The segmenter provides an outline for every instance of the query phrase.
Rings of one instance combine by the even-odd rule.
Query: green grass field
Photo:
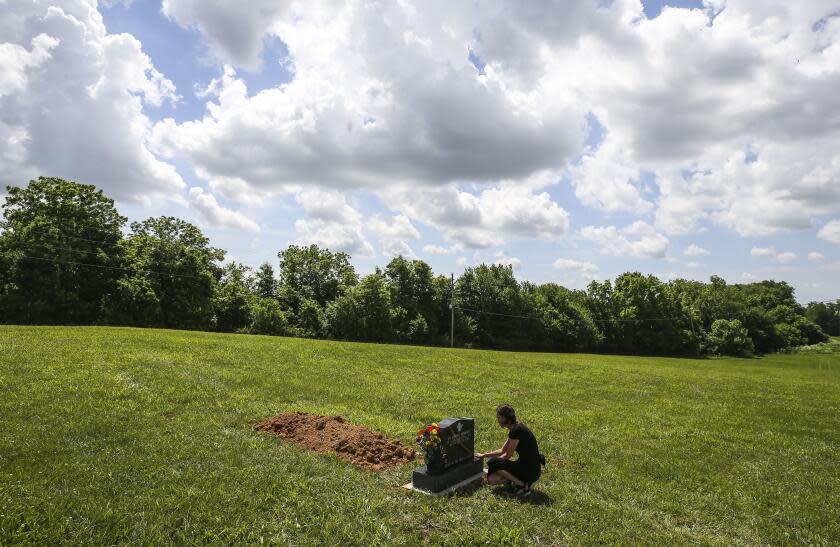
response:
[[[191,332],[116,328],[4,327],[0,327],[0,543],[145,544],[175,543],[384,544],[470,544],[687,543],[720,544],[840,544],[840,353],[778,355],[757,359],[686,359],[513,353],[391,346]],[[505,432],[492,421],[496,403],[510,401],[537,435],[549,462],[530,502],[510,498],[487,486],[463,497],[431,498],[397,488],[410,479],[412,464],[384,472],[362,470],[331,455],[318,455],[251,430],[249,422],[289,409],[339,415],[410,443],[419,424],[450,415],[469,415],[477,419],[477,449],[484,451],[501,446]]]

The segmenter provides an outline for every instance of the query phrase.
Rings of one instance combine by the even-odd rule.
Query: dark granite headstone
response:
[[[483,469],[483,462],[474,458],[474,420],[470,418],[448,418],[438,423],[440,439],[441,460],[435,466],[424,466],[413,470],[412,484],[416,488],[435,493],[440,492],[463,481],[481,474]]]
[[[441,442],[441,447],[443,470],[467,460],[472,460],[474,457],[474,420],[470,418],[447,418],[438,423]]]

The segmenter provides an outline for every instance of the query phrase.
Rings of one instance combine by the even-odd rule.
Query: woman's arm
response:
[[[518,439],[511,439],[509,438],[501,449],[496,450],[491,452],[483,453],[477,453],[475,456],[479,458],[500,457],[504,459],[509,459],[513,454],[518,443]]]

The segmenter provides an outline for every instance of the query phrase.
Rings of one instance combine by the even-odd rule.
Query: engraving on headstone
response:
[[[441,450],[444,469],[451,467],[474,457],[474,420],[470,418],[448,418],[439,422],[439,427],[441,442]]]

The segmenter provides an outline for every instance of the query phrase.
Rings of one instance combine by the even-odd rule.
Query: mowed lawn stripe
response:
[[[0,326],[0,543],[141,543],[274,542],[288,544],[417,544],[649,542],[722,544],[799,542],[831,544],[840,542],[837,509],[840,499],[840,354],[773,355],[758,359],[688,359],[473,351],[130,328]],[[511,402],[536,434],[549,462],[531,504],[510,499],[487,487],[467,496],[439,499],[409,494],[397,487],[410,479],[411,465],[377,473],[360,469],[334,456],[316,454],[251,430],[251,422],[289,409],[338,415],[411,444],[417,426],[452,414],[476,417],[478,451],[498,447],[505,433],[493,423],[493,408],[501,401]]]

